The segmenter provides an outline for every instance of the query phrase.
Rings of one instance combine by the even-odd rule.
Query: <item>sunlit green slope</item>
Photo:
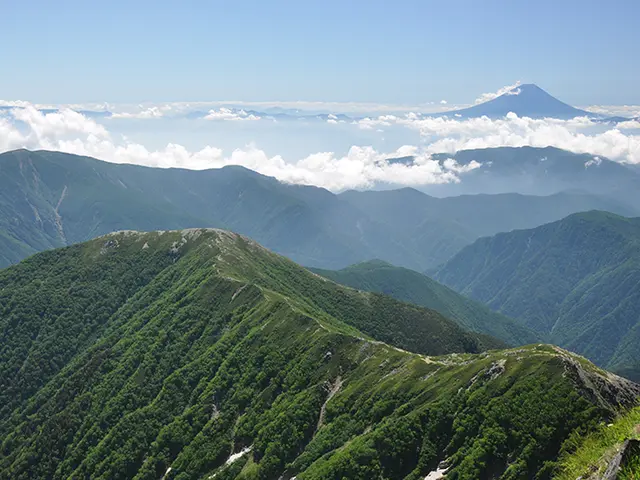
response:
[[[0,478],[107,479],[285,479],[421,479],[447,459],[450,478],[548,478],[565,440],[576,430],[585,431],[635,403],[638,387],[558,348],[539,345],[510,350],[482,352],[501,343],[472,334],[433,311],[404,304],[384,296],[352,290],[322,278],[238,235],[213,229],[143,234],[126,231],[60,250],[42,253],[0,273]]]

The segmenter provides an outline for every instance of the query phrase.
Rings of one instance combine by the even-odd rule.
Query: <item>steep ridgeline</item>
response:
[[[455,321],[468,330],[489,335],[499,339],[510,345],[524,345],[540,341],[540,336],[516,321],[495,312],[479,302],[470,299],[437,282],[426,276],[412,270],[395,266],[380,260],[373,260],[337,270],[310,269],[314,272],[339,283],[362,290],[381,293],[403,301],[430,308]]]
[[[497,342],[470,334],[433,311],[404,304],[384,296],[345,288],[314,274],[240,236],[223,231],[193,230],[143,234],[126,231],[60,250],[42,253],[0,272],[0,478],[178,479],[373,479],[422,479],[446,459],[452,479],[498,478],[548,478],[564,442],[578,429],[583,432],[635,402],[640,388],[558,348],[540,345],[512,350],[475,353]]]
[[[541,333],[550,335],[551,341],[586,356],[598,364],[633,378],[640,378],[640,218],[629,219],[604,212],[594,211],[570,216],[560,221],[529,230],[516,231],[481,239],[464,249],[438,271],[436,278],[440,281],[462,293],[485,303],[495,310],[522,321],[531,328]]]
[[[387,192],[348,192],[339,196],[321,188],[286,184],[244,168],[234,166],[202,171],[152,168],[107,163],[91,158],[53,152],[22,150],[0,154],[0,269],[35,252],[88,240],[113,231],[126,229],[143,230],[218,227],[248,235],[267,247],[305,265],[334,269],[375,258],[422,271],[439,265],[479,237],[513,229],[537,226],[578,211],[601,209],[627,215],[629,211],[609,199],[576,193],[543,197],[503,195],[437,199],[410,189]]]

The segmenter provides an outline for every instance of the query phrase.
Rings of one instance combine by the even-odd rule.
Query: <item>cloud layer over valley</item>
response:
[[[204,115],[200,118],[175,120],[190,130],[201,130],[206,141],[186,142],[173,138],[170,122],[158,130],[156,120],[179,110],[174,106],[146,106],[104,118],[92,117],[69,108],[46,112],[26,102],[6,102],[0,115],[0,151],[20,148],[56,150],[91,156],[110,162],[135,164],[158,167],[175,167],[195,169],[217,168],[227,165],[240,165],[287,182],[318,185],[336,191],[352,188],[365,189],[381,184],[414,186],[462,181],[467,170],[483,167],[477,163],[461,166],[452,161],[439,162],[430,158],[433,153],[454,153],[459,150],[503,146],[554,146],[575,152],[589,153],[625,163],[640,164],[640,122],[632,120],[617,125],[597,123],[587,118],[567,120],[526,118],[511,114],[499,119],[480,118],[466,119],[428,116],[416,113],[391,113],[348,120],[333,114],[326,115],[319,121],[279,122],[273,118],[264,118],[248,110],[223,107],[203,109]],[[332,147],[320,152],[317,148],[295,156],[283,150],[269,153],[253,136],[268,124],[275,125],[290,142],[301,142],[299,132],[303,131],[312,136],[321,127],[324,135],[340,137],[341,150]],[[242,129],[244,141],[230,148],[215,141],[220,135],[221,124],[228,122],[230,128]],[[142,122],[146,135],[157,139],[154,147],[144,140],[133,141],[121,121]],[[387,159],[414,156],[414,162],[389,161]],[[373,144],[377,137],[385,140],[384,148]],[[509,91],[517,91],[517,84],[509,87]]]

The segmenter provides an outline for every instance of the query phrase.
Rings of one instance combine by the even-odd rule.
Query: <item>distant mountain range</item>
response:
[[[442,162],[447,159],[452,158],[461,165],[467,165],[473,161],[480,163],[480,167],[463,174],[461,182],[441,185],[428,185],[420,189],[430,194],[440,196],[483,193],[490,194],[516,192],[532,195],[549,195],[567,191],[582,192],[605,196],[630,205],[640,205],[640,172],[637,168],[609,160],[605,157],[583,153],[573,153],[553,147],[540,148],[526,147],[504,147],[483,149],[463,150],[453,154],[436,154],[433,158]]]
[[[337,195],[321,188],[286,184],[241,167],[231,167],[202,171],[152,168],[108,163],[91,158],[53,152],[20,150],[0,155],[0,266],[6,266],[38,251],[84,241],[112,231],[125,229],[140,230],[172,229],[204,226],[224,228],[248,235],[273,250],[308,266],[336,269],[375,258],[421,271],[437,266],[479,237],[519,228],[529,228],[559,219],[571,213],[593,209],[607,210],[625,215],[635,215],[633,208],[606,197],[580,192],[539,197],[515,194],[466,196],[438,199],[412,189],[389,191],[347,192]]]
[[[532,229],[515,231],[480,239],[457,254],[437,271],[436,278],[457,291],[486,304],[495,310],[524,322],[527,326],[548,337],[552,342],[584,355],[598,364],[630,377],[640,379],[640,218],[625,218],[606,212],[595,211],[572,215],[562,220]]]
[[[535,84],[522,84],[491,100],[463,109],[431,113],[423,113],[424,116],[437,117],[445,116],[463,119],[486,116],[490,118],[502,118],[511,112],[521,117],[567,119],[586,116],[594,120],[612,123],[622,122],[630,119],[619,116],[608,116],[576,108],[557,99]],[[216,107],[216,111],[223,108],[233,115],[257,117],[282,121],[316,121],[325,122],[329,120],[350,122],[362,120],[366,116],[340,113],[320,113],[294,109],[272,108],[261,110],[250,109],[230,104]],[[107,118],[113,116],[112,112],[105,110],[96,111],[90,110],[82,110],[78,112],[90,118]],[[201,119],[209,115],[210,110],[194,110],[177,115],[192,119]],[[0,110],[8,111],[16,107],[0,106]],[[57,111],[56,109],[42,109],[43,114]]]
[[[404,233],[403,245],[412,250],[423,254],[423,268],[405,263],[400,265],[422,271],[432,268],[447,260],[462,248],[480,237],[492,235],[496,233],[537,226],[562,218],[572,213],[595,209],[599,209],[632,216],[639,211],[614,199],[582,192],[562,192],[547,196],[534,196],[511,193],[488,195],[483,194],[436,198],[410,188],[397,190],[356,192],[348,191],[338,196],[392,231]],[[387,257],[378,257],[391,262]]]

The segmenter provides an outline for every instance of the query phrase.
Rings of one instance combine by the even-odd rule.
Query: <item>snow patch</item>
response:
[[[230,455],[230,457],[226,460],[225,465],[229,465],[233,463],[239,459],[244,455],[248,453],[252,450],[252,446],[250,446],[242,449],[241,451],[234,454]]]
[[[244,284],[246,285],[243,285],[236,290],[232,296],[231,301],[232,302],[248,285],[249,284]]]
[[[67,241],[64,231],[62,220],[62,218],[59,212],[60,207],[67,194],[67,186],[65,185],[63,189],[60,197],[54,210],[54,214],[56,227],[59,235],[62,240],[66,243]]]
[[[217,418],[220,414],[220,411],[218,407],[214,401],[212,404],[212,411],[211,418],[212,420]]]
[[[439,480],[445,478],[445,476],[447,469],[445,468],[437,468],[436,470],[429,473],[425,478],[425,480]]]
[[[234,454],[231,454],[223,466],[227,466],[233,463],[239,459],[244,455],[248,453],[252,450],[252,446],[248,447],[244,447],[241,451]],[[207,478],[210,479],[208,480],[215,478],[217,476],[218,472],[217,472]]]
[[[602,162],[601,158],[596,156],[592,159],[586,162],[585,163],[585,168],[587,168],[593,165],[598,166],[602,163]]]

